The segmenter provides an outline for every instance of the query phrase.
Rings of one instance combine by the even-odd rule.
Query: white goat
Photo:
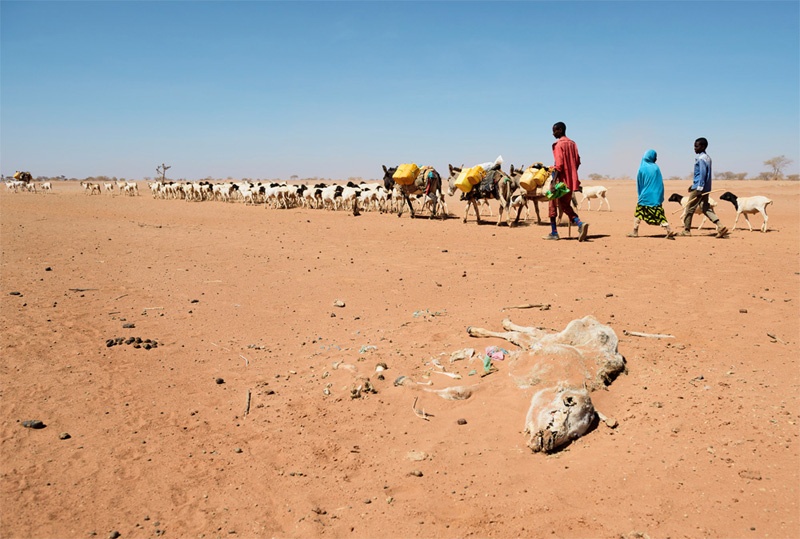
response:
[[[731,202],[734,206],[737,213],[733,228],[735,231],[739,216],[743,214],[752,233],[753,229],[747,214],[753,214],[760,213],[763,218],[763,223],[760,230],[766,233],[768,226],[768,218],[765,207],[774,202],[772,200],[764,196],[738,197],[730,192],[726,192],[719,198]]]
[[[600,199],[600,205],[598,208],[598,212],[602,207],[604,201],[608,207],[608,210],[611,211],[610,203],[607,197],[607,188],[603,186],[592,186],[582,187],[582,191],[573,194],[573,201],[579,210],[583,202],[588,200],[587,205],[587,210],[591,210],[591,199],[596,198]],[[581,200],[577,202],[577,195],[579,194],[583,195]]]
[[[41,187],[42,191],[52,192],[52,186],[51,182],[43,182],[40,187]]]
[[[668,200],[672,202],[679,202],[683,209],[680,219],[682,223],[685,217],[686,207],[688,201],[688,196],[682,196],[677,193],[673,193]],[[697,229],[702,229],[705,222],[706,222],[707,218],[702,210],[703,205],[701,203],[696,206],[695,215],[702,215],[703,219]],[[714,210],[718,203],[708,195],[708,200],[709,206]]]
[[[97,194],[101,194],[101,189],[99,184],[91,182],[82,181],[80,184],[85,190],[85,194],[91,195],[97,192]]]
[[[138,183],[132,182],[126,182],[124,187],[121,190],[131,196],[138,196],[139,194],[138,187]]]

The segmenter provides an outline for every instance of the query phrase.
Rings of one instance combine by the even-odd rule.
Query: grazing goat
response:
[[[752,214],[761,213],[763,219],[763,223],[761,227],[761,232],[767,232],[768,222],[768,217],[766,211],[766,206],[773,203],[772,199],[762,196],[738,197],[730,192],[725,192],[719,199],[726,200],[733,204],[737,213],[733,228],[735,231],[739,216],[743,214],[752,233],[753,229],[747,214]]]
[[[679,218],[682,223],[685,217],[686,206],[688,202],[688,196],[683,196],[677,193],[673,193],[668,200],[671,202],[679,202],[684,211]],[[705,222],[706,222],[707,218],[702,210],[702,204],[698,204],[695,210],[695,215],[702,215],[703,218],[697,229],[702,229]],[[717,206],[717,202],[709,196],[708,199],[709,206],[713,209]]]
[[[91,182],[82,181],[80,184],[85,189],[85,193],[89,195],[96,193],[101,195],[101,189],[99,184]]]
[[[43,182],[40,187],[41,187],[42,191],[52,192],[52,186],[51,182]]]
[[[587,210],[591,210],[591,199],[596,198],[600,199],[600,205],[598,208],[598,212],[602,207],[604,201],[608,207],[608,210],[611,211],[610,203],[607,197],[607,188],[603,186],[587,186],[582,188],[582,190],[577,193],[573,193],[573,203],[578,210],[583,202],[583,201],[587,201]],[[577,202],[579,192],[582,196],[581,200]]]

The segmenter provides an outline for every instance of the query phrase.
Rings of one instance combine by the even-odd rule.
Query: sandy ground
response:
[[[512,229],[461,221],[460,202],[449,200],[455,217],[444,222],[372,213],[363,214],[151,199],[144,184],[142,197],[86,196],[77,184],[55,184],[53,194],[1,193],[0,362],[1,537],[5,538],[166,537],[403,537],[794,538],[800,536],[799,365],[800,319],[800,184],[774,182],[715,183],[742,195],[771,196],[769,233],[738,231],[722,241],[706,233],[667,242],[656,227],[642,226],[640,239],[628,238],[636,196],[633,182],[608,181],[612,211],[581,211],[590,226],[590,242],[540,240],[549,229],[531,222]],[[629,372],[592,397],[597,408],[620,422],[614,430],[603,425],[551,456],[531,453],[522,430],[532,391],[511,387],[501,361],[492,375],[468,377],[480,362],[459,361],[448,367],[482,389],[468,400],[454,402],[392,381],[403,374],[444,388],[451,379],[430,374],[430,361],[469,347],[513,346],[501,340],[469,338],[468,325],[500,330],[502,318],[554,331],[587,314],[615,329]],[[156,348],[105,344],[116,336],[156,340]],[[358,375],[368,377],[378,393],[349,398]],[[717,214],[731,228],[734,208],[722,201]],[[550,303],[551,309],[500,310],[525,303]],[[624,331],[672,334],[674,338],[658,339],[629,336]],[[414,397],[431,417],[426,421],[411,413]],[[685,191],[687,185],[667,182],[667,193]],[[42,420],[44,429],[23,428],[27,420]],[[380,381],[374,367],[381,361],[389,367]]]

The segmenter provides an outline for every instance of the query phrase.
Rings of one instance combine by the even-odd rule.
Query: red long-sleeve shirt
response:
[[[580,185],[578,174],[578,169],[581,163],[576,143],[566,136],[562,136],[552,145],[555,163],[554,167],[558,172],[558,181],[563,181],[572,192],[576,191]]]

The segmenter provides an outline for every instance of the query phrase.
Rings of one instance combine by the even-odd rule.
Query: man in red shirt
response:
[[[580,183],[578,175],[578,169],[580,165],[580,158],[576,143],[566,136],[566,125],[562,122],[557,122],[553,127],[553,135],[557,140],[552,146],[555,163],[553,167],[551,184],[554,188],[557,182],[563,182],[570,190],[569,194],[549,201],[549,215],[551,226],[551,233],[544,239],[558,240],[559,238],[556,226],[558,210],[567,215],[571,222],[577,225],[579,234],[578,241],[585,242],[588,232],[588,223],[582,222],[570,204],[572,193],[580,191]]]

